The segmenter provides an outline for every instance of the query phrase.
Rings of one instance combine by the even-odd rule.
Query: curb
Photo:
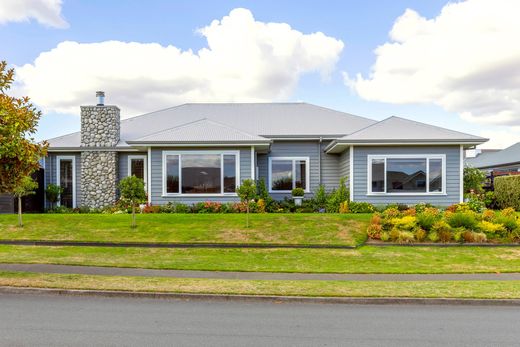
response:
[[[356,246],[344,245],[309,244],[307,245],[283,244],[261,244],[225,243],[158,243],[136,242],[92,242],[70,241],[50,241],[28,240],[0,240],[0,245],[44,246],[69,246],[92,247],[127,247],[150,248],[243,248],[252,249],[256,248],[260,249],[273,248],[304,249],[356,249]]]
[[[220,301],[255,302],[296,303],[368,305],[453,305],[476,306],[520,306],[520,299],[468,299],[446,298],[413,298],[405,297],[401,298],[383,297],[311,297],[287,296],[235,295],[175,293],[143,292],[113,291],[89,290],[62,289],[44,288],[16,287],[10,287],[4,286],[0,288],[0,295],[4,294],[55,295],[98,297],[143,298],[154,299]]]

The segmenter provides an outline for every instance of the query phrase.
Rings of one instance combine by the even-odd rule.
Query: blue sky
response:
[[[57,4],[61,17],[68,25],[49,24],[26,8],[27,15],[25,20],[16,19],[16,10],[5,8],[3,18],[0,4],[0,58],[20,68],[26,64],[36,65],[35,60],[43,53],[55,49],[61,42],[96,43],[114,40],[124,42],[157,43],[164,47],[171,45],[183,51],[197,51],[209,45],[205,37],[195,31],[199,28],[207,27],[214,20],[221,20],[236,8],[248,8],[256,21],[264,23],[287,23],[293,29],[306,35],[317,32],[343,42],[344,46],[333,69],[325,79],[319,72],[308,71],[295,77],[297,84],[290,86],[290,92],[275,100],[303,101],[377,119],[396,115],[479,135],[498,137],[492,145],[505,146],[516,140],[518,132],[513,110],[504,109],[512,114],[506,121],[489,121],[489,114],[471,108],[471,103],[451,100],[444,102],[436,102],[437,95],[418,95],[416,100],[387,100],[384,88],[393,83],[391,79],[369,81],[368,87],[379,92],[363,92],[361,88],[350,88],[345,82],[344,73],[351,77],[360,74],[366,79],[370,79],[370,72],[378,57],[374,52],[377,47],[393,40],[389,38],[389,33],[397,19],[405,13],[406,9],[412,9],[425,19],[438,17],[447,2],[433,0],[423,1],[243,1],[91,1],[68,0]],[[55,107],[36,91],[34,99],[45,111],[37,136],[40,140],[79,130],[79,115]],[[48,88],[67,98],[69,86],[55,82],[54,77],[49,77]],[[27,93],[31,96],[31,80],[29,76],[24,81]],[[80,99],[94,101],[94,88],[84,96]],[[182,97],[171,97],[171,106],[183,101]],[[107,91],[107,101],[111,101],[111,90],[108,86]],[[62,73],[58,65],[52,76]],[[138,88],[139,80],[128,81]],[[466,112],[472,112],[472,116],[459,117]],[[401,89],[401,84],[397,84],[389,89]],[[152,112],[153,105],[142,108]],[[144,65],[155,63],[151,61],[142,61]],[[491,81],[497,85],[501,88],[500,81]],[[405,26],[405,36],[410,36]],[[217,99],[226,101],[224,96]],[[124,105],[120,105],[124,114]]]

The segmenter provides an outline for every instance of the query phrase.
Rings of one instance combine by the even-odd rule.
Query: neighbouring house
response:
[[[490,172],[500,173],[513,172],[518,172],[520,169],[520,142],[501,150],[496,151],[485,151],[472,158],[466,158],[466,165],[484,170]]]
[[[156,205],[172,202],[192,203],[211,200],[223,202],[238,201],[235,189],[243,179],[264,180],[273,198],[280,199],[290,196],[292,188],[303,187],[309,198],[321,183],[330,191],[337,187],[341,177],[349,177],[346,182],[351,192],[351,200],[376,204],[401,203],[412,204],[424,202],[436,205],[448,205],[462,201],[462,178],[464,150],[485,142],[483,138],[397,117],[377,121],[305,103],[197,103],[185,104],[121,120],[119,107],[104,104],[104,93],[98,92],[99,101],[96,106],[81,106],[81,131],[49,140],[49,154],[45,161],[45,182],[57,184],[64,188],[60,203],[69,207],[87,206],[100,207],[113,204],[118,197],[117,184],[120,179],[131,174],[144,179],[149,203]]]

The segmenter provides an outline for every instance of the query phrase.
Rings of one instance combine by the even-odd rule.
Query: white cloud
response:
[[[62,0],[0,0],[0,24],[4,24],[8,22],[19,22],[28,21],[31,19],[35,19],[42,25],[59,28],[65,28],[69,25],[61,15]]]
[[[459,113],[464,120],[486,124],[520,125],[520,45],[518,44],[520,35],[520,0],[471,0],[463,2],[448,3],[436,18],[428,19],[409,9],[397,19],[389,34],[390,41],[375,49],[376,61],[368,78],[358,74],[354,79],[344,74],[345,83],[364,99],[395,103],[431,103],[439,105],[448,111]]]
[[[480,135],[491,140],[478,147],[481,148],[498,149],[506,148],[520,141],[520,127],[510,127],[509,129],[495,130],[483,130]]]
[[[107,102],[119,105],[125,116],[167,107],[184,102],[209,101],[269,101],[287,98],[297,84],[301,74],[316,72],[326,76],[333,70],[344,46],[343,42],[320,33],[304,34],[283,23],[264,23],[255,20],[251,12],[245,9],[235,9],[219,21],[215,21],[198,31],[207,41],[207,47],[195,52],[181,50],[173,46],[164,46],[154,43],[145,43],[110,41],[95,43],[62,42],[54,49],[41,53],[34,62],[17,68],[17,77],[21,82],[21,92],[30,96],[35,103],[46,110],[67,113],[78,113],[80,104],[90,104],[94,102],[94,90],[104,90],[107,94]]]

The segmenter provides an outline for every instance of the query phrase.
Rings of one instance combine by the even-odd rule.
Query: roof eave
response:
[[[472,146],[482,144],[489,140],[482,137],[482,139],[444,139],[434,140],[405,140],[399,139],[391,140],[387,139],[381,140],[346,140],[339,139],[332,142],[325,148],[325,153],[335,153],[334,149],[339,146],[343,146],[346,147],[359,145],[368,146],[373,146],[402,145],[406,146],[417,145],[457,145]]]

